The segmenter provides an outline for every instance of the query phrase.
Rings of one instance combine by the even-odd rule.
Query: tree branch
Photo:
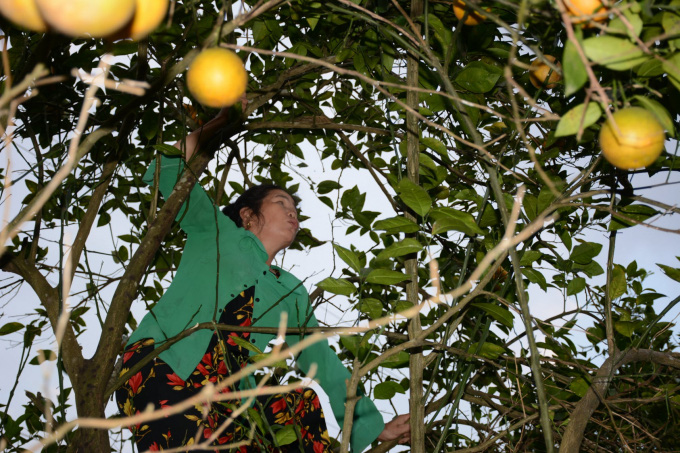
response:
[[[607,358],[592,381],[592,385],[571,414],[570,421],[564,433],[560,450],[561,453],[579,453],[586,427],[592,415],[602,401],[611,382],[617,370],[628,363],[635,362],[649,362],[680,369],[680,358],[671,354],[645,349],[633,349],[626,351],[620,351]]]

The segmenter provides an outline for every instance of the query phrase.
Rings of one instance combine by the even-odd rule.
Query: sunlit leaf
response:
[[[275,434],[277,443],[280,445],[288,445],[296,441],[297,441],[297,436],[295,428],[296,425],[292,424],[291,425],[287,425],[278,430]]]
[[[362,298],[358,305],[359,310],[363,313],[367,314],[370,319],[376,319],[381,317],[383,309],[383,304],[378,299],[372,298]]]
[[[558,137],[574,135],[592,125],[602,116],[602,108],[596,102],[589,102],[586,108],[586,104],[581,104],[573,108],[562,117],[558,124],[555,132],[555,136]]]
[[[578,91],[584,85],[587,80],[587,74],[585,66],[575,46],[570,39],[565,45],[563,56],[562,64],[565,86],[565,95],[568,96]]]
[[[373,394],[376,399],[389,399],[395,396],[396,393],[406,393],[402,386],[398,383],[394,381],[387,381],[379,384],[374,388]]]
[[[367,283],[371,283],[385,285],[392,285],[400,283],[407,280],[410,280],[410,276],[407,275],[401,272],[385,269],[375,269],[370,271],[366,279]]]
[[[680,269],[671,267],[663,264],[657,263],[657,264],[664,272],[668,277],[676,281],[680,282]]]
[[[582,277],[576,277],[568,281],[567,288],[567,296],[575,295],[581,292],[585,289],[586,285],[586,280]]]
[[[337,244],[333,244],[334,249],[340,258],[354,270],[358,273],[362,267],[361,262],[357,253],[353,251],[343,247]]]
[[[618,38],[611,36],[597,36],[584,40],[583,47],[585,53],[591,61],[603,65],[612,70],[622,71],[630,69],[641,64],[651,57],[647,55],[635,44],[626,39]]]
[[[625,270],[622,266],[618,265],[614,265],[612,269],[611,279],[609,289],[609,297],[614,300],[620,297],[626,293],[627,289]]]
[[[407,179],[402,179],[397,188],[401,200],[410,208],[420,216],[425,216],[429,211],[431,207],[432,201],[426,190],[420,186]]]
[[[484,231],[480,229],[476,222],[474,217],[470,213],[450,208],[435,208],[430,214],[435,220],[433,227],[432,234],[440,234],[447,231],[453,230],[460,231],[470,236],[479,235],[483,235]]]
[[[377,259],[382,260],[390,258],[402,256],[404,255],[418,252],[423,249],[423,245],[415,238],[407,238],[403,240],[395,243],[391,245],[378,254]]]
[[[356,292],[357,288],[352,283],[345,279],[339,278],[328,277],[320,282],[316,285],[325,291],[335,294],[341,295],[348,296]]]
[[[419,231],[420,227],[413,221],[402,216],[397,216],[390,218],[376,221],[373,226],[376,230],[385,230],[388,234],[405,233],[413,233]]]

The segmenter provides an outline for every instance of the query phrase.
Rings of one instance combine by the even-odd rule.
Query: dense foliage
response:
[[[677,221],[677,202],[655,199],[637,181],[662,181],[672,192],[677,174],[675,137],[680,109],[680,1],[614,1],[607,20],[587,27],[572,24],[562,0],[486,1],[466,3],[487,18],[477,26],[465,26],[454,14],[451,1],[411,0],[252,1],[174,0],[167,21],[143,42],[71,39],[58,34],[30,33],[0,21],[4,36],[1,126],[15,135],[3,145],[12,166],[3,163],[3,201],[27,209],[47,193],[32,222],[10,222],[2,234],[11,234],[0,262],[4,275],[2,306],[25,316],[1,320],[0,334],[21,342],[22,362],[10,365],[18,383],[39,372],[36,339],[54,337],[63,307],[62,287],[74,277],[70,317],[62,339],[56,360],[61,392],[48,413],[44,397],[31,389],[27,404],[16,404],[18,390],[3,388],[0,408],[2,447],[15,452],[75,417],[103,417],[122,336],[136,327],[131,304],[152,305],[163,293],[180,259],[184,237],[169,212],[179,204],[160,200],[140,182],[150,160],[215,114],[190,100],[182,73],[201,46],[225,45],[238,50],[250,74],[244,118],[235,119],[230,138],[199,180],[222,205],[252,182],[272,181],[296,191],[310,189],[346,228],[347,240],[332,247],[340,268],[332,275],[315,276],[314,303],[322,307],[333,293],[362,320],[374,320],[406,309],[440,291],[448,297],[412,321],[396,320],[362,335],[341,337],[341,356],[353,371],[366,365],[364,383],[373,399],[389,400],[408,393],[415,426],[426,438],[414,436],[414,451],[677,451],[680,413],[678,337],[671,320],[680,299],[645,285],[651,271],[680,282],[678,262],[667,262],[652,270],[614,260],[618,231],[634,227],[643,236],[652,228],[665,232],[668,244],[677,244],[678,230],[651,225],[663,215]],[[599,157],[597,133],[610,112],[633,104],[654,112],[669,136],[665,152],[647,170],[618,170]],[[45,451],[98,451],[129,433],[79,428],[70,431]],[[561,61],[562,82],[549,89],[530,84],[529,63],[548,54]],[[91,71],[115,82],[94,94],[99,106],[92,108],[77,149],[67,158],[87,95]],[[305,251],[332,239],[305,228],[294,247]],[[548,298],[556,313],[547,320],[532,316],[531,311]],[[338,177],[317,181],[306,173],[320,162]],[[82,356],[83,338],[98,338],[92,358]],[[29,285],[35,295],[28,300],[11,297],[20,285]],[[66,227],[78,232],[62,253]],[[380,198],[380,212],[368,207],[367,198]],[[344,172],[361,175],[362,185],[343,177]],[[91,234],[111,227],[108,241]],[[508,234],[524,234],[510,248]]]

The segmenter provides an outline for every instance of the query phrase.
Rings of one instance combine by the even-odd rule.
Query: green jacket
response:
[[[317,327],[318,323],[309,304],[309,296],[302,282],[286,271],[276,267],[281,272],[278,280],[270,271],[266,263],[268,256],[260,240],[252,233],[235,225],[212,201],[200,185],[196,184],[177,216],[181,227],[188,234],[181,262],[172,283],[156,305],[143,319],[129,340],[128,344],[143,338],[153,338],[157,346],[195,324],[219,319],[221,310],[240,292],[251,286],[255,286],[253,326],[278,327],[281,312],[288,312],[288,328]],[[346,381],[351,375],[325,340],[304,349],[296,359],[298,367],[306,374],[313,362],[318,365],[316,379],[328,396],[338,425],[343,426],[346,395]],[[159,355],[183,379],[188,378],[202,358],[213,334],[212,330],[204,329],[184,338]],[[363,450],[385,429],[382,416],[368,397],[359,400],[355,410],[351,441],[352,451],[359,452]],[[184,159],[162,156],[159,185],[161,192],[167,199],[184,168]],[[251,338],[257,349],[264,350],[275,335],[252,333]],[[143,178],[145,183],[153,186],[156,161],[153,161]],[[300,341],[301,335],[286,335],[286,342],[291,346]]]

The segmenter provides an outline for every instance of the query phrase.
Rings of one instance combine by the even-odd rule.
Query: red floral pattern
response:
[[[221,426],[241,402],[230,400],[195,407],[183,413],[130,427],[139,450],[157,451],[200,443],[218,432],[217,437],[210,445],[218,445],[245,440],[255,427],[255,436],[251,444],[237,449],[241,453],[266,451],[275,452],[302,451],[306,453],[330,453],[330,440],[318,396],[312,389],[299,389],[292,392],[257,398],[254,408],[259,414],[260,424],[243,415],[224,430],[220,431]],[[206,352],[194,371],[186,380],[182,379],[158,356],[146,364],[115,393],[122,416],[132,415],[152,404],[157,408],[165,408],[194,395],[208,383],[217,383],[229,375],[231,370],[237,370],[247,365],[249,353],[232,339],[236,336],[247,341],[250,333],[231,332],[225,337],[216,331]],[[254,288],[249,288],[229,303],[220,317],[220,324],[251,326],[254,295]],[[122,375],[154,349],[154,340],[145,338],[127,347],[124,353]],[[285,425],[293,425],[297,427],[298,440],[288,445],[277,445],[271,434]],[[231,388],[225,388],[223,392],[238,390],[238,384]]]

